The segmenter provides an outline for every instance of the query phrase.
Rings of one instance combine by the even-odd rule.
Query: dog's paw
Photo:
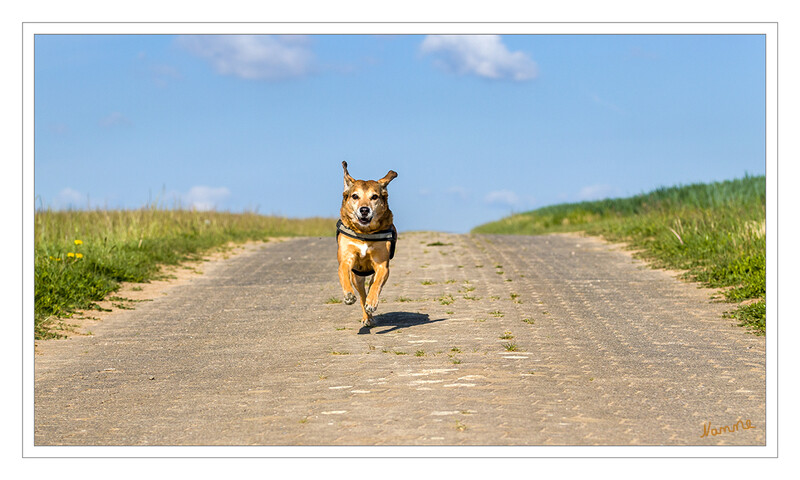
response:
[[[374,313],[377,309],[377,305],[367,304],[364,307],[365,311],[369,314],[370,314]]]
[[[351,305],[355,303],[357,299],[355,295],[349,292],[344,295],[344,300],[343,300],[346,305]]]
[[[363,320],[362,319],[362,324],[366,327],[371,327],[375,326],[375,323],[373,319],[371,318],[367,318]]]

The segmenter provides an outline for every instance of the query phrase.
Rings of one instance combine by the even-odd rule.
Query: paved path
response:
[[[402,234],[373,329],[360,329],[360,307],[326,303],[331,297],[340,298],[333,238],[299,239],[260,246],[209,267],[206,274],[170,291],[168,295],[113,316],[92,328],[95,336],[41,342],[35,373],[35,444],[40,445],[549,445],[765,444],[765,342],[720,316],[730,305],[709,302],[710,291],[674,279],[671,273],[649,269],[628,254],[596,239],[567,236],[468,236],[433,234]],[[754,428],[701,437],[705,424],[717,428],[749,419]]]

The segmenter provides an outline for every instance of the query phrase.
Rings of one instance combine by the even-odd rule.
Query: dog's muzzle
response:
[[[357,219],[361,224],[366,225],[370,223],[372,219],[372,210],[368,207],[360,207],[358,213]]]

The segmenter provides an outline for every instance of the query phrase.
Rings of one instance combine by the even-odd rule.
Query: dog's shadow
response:
[[[428,314],[424,314],[408,312],[390,312],[373,317],[374,327],[368,327],[364,326],[359,330],[358,334],[367,334],[371,333],[380,334],[385,334],[399,329],[434,323],[444,321],[445,318],[431,320]]]

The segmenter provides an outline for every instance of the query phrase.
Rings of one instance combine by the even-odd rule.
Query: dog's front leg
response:
[[[351,272],[351,282],[355,287],[359,294],[359,298],[363,313],[362,322],[365,326],[369,327],[374,326],[373,320],[371,314],[367,312],[365,305],[367,294],[365,286],[366,277],[356,275]]]
[[[357,298],[354,292],[350,277],[353,263],[353,259],[345,257],[345,258],[340,259],[338,273],[339,278],[343,291],[343,300],[345,304],[350,305],[356,302]]]
[[[377,310],[380,293],[389,276],[388,261],[383,263],[377,264],[374,267],[375,274],[366,301],[364,309],[367,313],[372,314]]]

